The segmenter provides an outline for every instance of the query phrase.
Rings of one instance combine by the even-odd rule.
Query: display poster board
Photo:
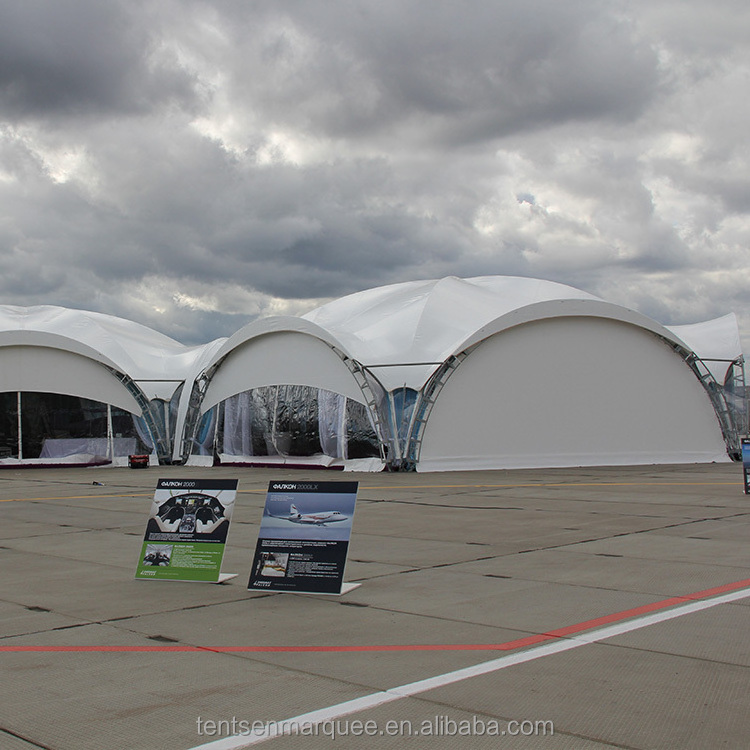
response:
[[[742,461],[743,465],[744,489],[745,494],[750,494],[750,438],[741,438]]]
[[[340,594],[352,587],[343,584],[343,579],[355,508],[358,482],[272,481],[269,485],[248,587],[251,590],[266,590],[318,594]]]
[[[238,479],[160,479],[157,484],[135,577],[139,579],[219,582],[235,575],[220,573],[230,523],[235,503]]]

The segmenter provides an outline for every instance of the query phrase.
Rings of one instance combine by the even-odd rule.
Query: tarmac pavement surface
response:
[[[5,750],[232,750],[256,743],[273,750],[301,748],[509,748],[513,750],[695,749],[750,748],[750,497],[743,494],[741,466],[734,464],[416,474],[349,474],[303,470],[186,467],[29,469],[0,471],[0,749]],[[359,481],[359,491],[345,579],[362,585],[339,597],[246,590],[268,485],[271,480]],[[133,579],[157,478],[239,478],[239,489],[222,569],[239,576],[221,584]],[[248,733],[250,727],[291,720],[287,734]]]

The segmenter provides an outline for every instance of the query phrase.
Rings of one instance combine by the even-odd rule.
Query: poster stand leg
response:
[[[347,583],[343,582],[339,594],[340,595],[346,594],[353,590],[357,588],[362,585],[359,583]]]
[[[238,574],[220,573],[218,579],[215,583],[223,583],[234,578],[238,576]]]

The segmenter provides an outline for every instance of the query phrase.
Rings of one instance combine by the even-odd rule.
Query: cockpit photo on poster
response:
[[[221,567],[230,523],[235,503],[238,480],[209,479],[205,480],[159,479],[154,495],[136,572],[137,579],[219,582],[221,578]]]

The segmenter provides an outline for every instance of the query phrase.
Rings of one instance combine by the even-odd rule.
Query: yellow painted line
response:
[[[643,486],[706,486],[729,485],[733,486],[742,485],[741,481],[729,482],[725,480],[715,482],[602,482],[580,483],[567,482],[557,483],[482,484],[450,484],[402,485],[390,486],[386,485],[362,486],[361,490],[387,490],[391,491],[429,489],[477,489],[512,488],[576,487]],[[98,499],[136,497],[153,497],[153,492],[133,493],[75,496],[64,496],[21,498],[0,498],[0,502],[13,502],[30,501],[34,502],[51,501],[59,501],[79,499]],[[267,489],[238,490],[238,494],[265,494]]]
[[[473,488],[477,489],[496,488],[519,488],[542,487],[571,487],[602,486],[691,486],[742,485],[741,481],[734,482],[602,482],[580,483],[569,482],[553,483],[498,484],[458,484],[424,485],[373,486],[364,486],[360,488],[369,490],[380,489],[396,490],[401,489],[424,489],[447,488]]]
[[[152,496],[153,493],[130,493],[126,494],[93,495],[79,496],[47,497],[25,498],[10,498],[0,499],[0,502],[41,501],[54,500],[92,499],[120,498],[129,497],[147,497]]]

